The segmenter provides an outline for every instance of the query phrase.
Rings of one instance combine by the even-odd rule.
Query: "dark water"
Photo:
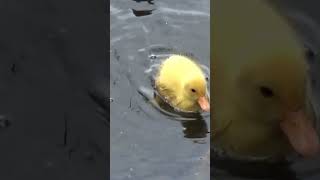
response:
[[[185,54],[198,60],[204,67],[208,76],[209,58],[209,0],[191,1],[178,0],[174,1],[167,0],[155,1],[136,1],[114,0],[110,2],[111,26],[111,48],[110,52],[111,74],[110,88],[111,102],[111,176],[111,180],[123,180],[127,179],[138,180],[174,180],[184,180],[209,179],[210,172],[208,159],[206,156],[209,149],[209,116],[205,114],[194,119],[182,120],[178,115],[155,106],[152,102],[152,78],[161,60],[173,53]]]
[[[274,179],[305,180],[316,180],[320,179],[320,156],[310,160],[296,158],[290,163],[272,163],[260,162],[238,161],[219,157],[217,158],[211,158],[212,171],[211,172],[214,179],[242,180],[261,179]],[[317,120],[319,121],[319,114],[320,110],[319,106],[320,98],[320,70],[320,56],[319,52],[320,46],[320,25],[319,27],[320,17],[319,13],[313,1],[276,1],[270,0],[271,3],[277,7],[277,10],[287,18],[291,24],[296,30],[306,48],[306,54],[308,62],[310,66],[310,79],[312,84],[313,100],[315,104]]]
[[[1,24],[0,33],[0,118],[0,179],[8,180],[17,179],[102,179],[106,179],[106,163],[108,151],[107,131],[105,105],[107,74],[107,62],[105,58],[104,48],[105,44],[103,21],[88,19],[88,14],[92,15],[103,16],[103,4],[86,3],[77,1],[47,1],[35,0],[27,1],[1,1],[0,20]],[[73,8],[76,3],[78,8]]]

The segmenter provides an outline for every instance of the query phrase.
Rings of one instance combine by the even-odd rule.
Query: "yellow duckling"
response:
[[[246,156],[284,156],[292,150],[306,157],[317,154],[320,148],[318,136],[313,124],[311,111],[307,99],[307,66],[303,49],[294,32],[284,19],[278,14],[264,0],[244,0],[240,1],[228,0],[214,0],[211,7],[213,19],[211,25],[211,50],[212,56],[211,71],[212,77],[211,94],[214,100],[214,106],[211,124],[212,135],[211,141],[214,146],[221,148],[235,155]]]
[[[207,94],[207,86],[205,76],[199,65],[192,60],[186,57],[179,55],[172,55],[162,63],[158,73],[155,81],[155,85],[156,89],[161,96],[172,106],[182,111],[194,112],[199,110],[208,111],[210,110],[210,106]]]

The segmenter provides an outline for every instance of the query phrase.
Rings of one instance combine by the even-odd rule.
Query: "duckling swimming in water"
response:
[[[293,150],[306,157],[314,156],[320,151],[319,139],[309,112],[307,104],[307,66],[302,45],[293,30],[281,16],[262,0],[245,0],[241,1],[225,0],[216,0],[212,3],[213,17],[211,25],[211,51],[213,56],[211,70],[213,87],[212,94],[215,103],[211,123],[212,138],[210,142],[232,154],[243,156],[284,156]]]
[[[179,110],[187,112],[194,112],[202,110],[205,111],[210,111],[210,107],[208,95],[207,90],[207,84],[205,76],[199,65],[192,60],[184,56],[178,55],[172,55],[161,64],[160,68],[155,81],[155,85],[156,89],[161,97],[165,99],[170,105]]]

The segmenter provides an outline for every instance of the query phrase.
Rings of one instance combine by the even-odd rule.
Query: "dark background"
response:
[[[108,180],[109,138],[109,129],[107,105],[107,98],[109,82],[108,76],[109,66],[106,54],[108,44],[106,29],[106,14],[109,2],[84,0],[33,0],[29,1],[19,0],[0,0],[0,112],[1,116],[0,123],[0,179],[6,180],[17,179],[40,179],[44,180],[83,179]]]

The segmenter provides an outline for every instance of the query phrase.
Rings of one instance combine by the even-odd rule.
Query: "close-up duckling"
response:
[[[168,103],[173,107],[181,111],[186,112],[210,111],[210,106],[208,94],[207,89],[207,83],[205,75],[200,66],[193,60],[187,57],[179,55],[172,55],[163,62],[160,67],[157,76],[155,80],[155,87],[160,96]]]
[[[308,106],[307,79],[307,65],[302,44],[298,39],[294,31],[282,16],[277,13],[264,0],[245,0],[241,1],[225,0],[215,0],[212,7],[214,14],[211,24],[211,51],[213,56],[211,63],[212,96],[215,104],[211,118],[212,142],[215,147],[221,148],[233,154],[243,156],[284,156],[293,151],[306,157],[310,157],[319,153],[320,148],[318,135],[314,126],[315,121]]]

